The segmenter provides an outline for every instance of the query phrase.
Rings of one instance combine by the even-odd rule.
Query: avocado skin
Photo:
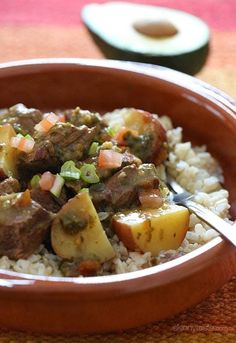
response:
[[[118,48],[110,44],[105,41],[99,36],[94,32],[84,23],[87,29],[94,41],[100,49],[106,58],[111,59],[119,60],[132,61],[159,65],[163,66],[183,72],[190,75],[194,75],[200,71],[204,65],[207,59],[210,50],[209,41],[204,45],[198,49],[187,53],[175,55],[167,56],[161,56],[148,54],[144,54]]]

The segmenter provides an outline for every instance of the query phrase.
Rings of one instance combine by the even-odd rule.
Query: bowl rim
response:
[[[102,289],[109,284],[113,290],[120,290],[122,284],[123,292],[130,292],[130,288],[131,284],[135,284],[136,289],[138,280],[139,289],[147,289],[168,283],[191,274],[209,264],[210,257],[216,259],[225,254],[230,253],[234,247],[219,236],[195,250],[173,260],[159,265],[136,271],[121,274],[90,277],[71,277],[41,276],[21,273],[0,269],[0,290],[9,289],[22,293],[29,289],[29,285],[32,292],[46,292],[49,290],[58,293],[65,292],[65,287],[72,292],[93,293],[94,287]],[[41,58],[0,63],[0,77],[24,73],[30,69],[33,71],[39,67],[41,71],[61,67],[59,66],[81,68],[85,67],[98,68],[104,68],[112,70],[120,70],[129,73],[135,73],[144,75],[159,79],[164,82],[173,84],[180,88],[188,88],[191,92],[209,100],[225,111],[229,119],[236,123],[236,101],[231,97],[222,91],[206,83],[191,76],[165,67],[135,62],[98,59],[68,58]],[[191,270],[188,269],[191,263]],[[24,66],[24,72],[21,70]],[[150,282],[146,282],[148,278]]]

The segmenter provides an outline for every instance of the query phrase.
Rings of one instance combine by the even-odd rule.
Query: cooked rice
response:
[[[228,192],[220,186],[223,180],[222,171],[214,158],[206,151],[206,147],[192,147],[190,142],[182,142],[182,128],[172,128],[171,120],[165,116],[160,119],[167,130],[168,143],[170,148],[169,159],[164,166],[158,166],[159,177],[165,181],[165,170],[167,170],[185,189],[194,194],[194,201],[208,208],[221,217],[227,220],[229,207],[228,198]],[[100,275],[124,273],[146,268],[192,251],[217,236],[218,233],[200,220],[194,214],[190,214],[190,227],[182,244],[177,250],[162,251],[158,256],[154,257],[148,252],[143,254],[136,252],[128,251],[121,241],[114,235],[111,242],[116,252],[116,257],[111,261],[104,263]],[[44,246],[41,246],[28,260],[22,259],[14,261],[5,256],[0,258],[0,268],[23,273],[27,273],[36,275],[57,276],[62,276],[60,269],[61,259],[47,251]],[[99,214],[101,220],[104,220],[108,215],[103,212]]]

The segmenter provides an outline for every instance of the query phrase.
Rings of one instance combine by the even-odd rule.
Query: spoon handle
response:
[[[182,205],[183,205],[196,215],[202,220],[209,225],[226,238],[235,246],[236,246],[236,222],[232,225],[226,222],[221,218],[211,211],[207,209],[201,205],[194,202],[190,200],[187,199],[182,201]]]

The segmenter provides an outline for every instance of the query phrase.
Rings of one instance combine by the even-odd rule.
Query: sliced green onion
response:
[[[97,142],[93,142],[90,147],[88,153],[89,157],[90,156],[96,155],[99,145],[99,143]]]
[[[82,180],[88,183],[98,183],[100,181],[99,177],[96,172],[96,167],[92,164],[85,164],[80,168],[81,174],[81,176]]]
[[[114,130],[115,129],[110,126],[109,125],[106,129],[106,132],[112,137],[114,137],[116,133],[116,131]]]
[[[61,193],[62,188],[65,182],[64,178],[62,177],[58,174],[56,174],[56,177],[52,187],[50,190],[50,191],[54,196],[59,197]]]
[[[62,165],[60,173],[60,176],[67,180],[79,180],[81,175],[81,174],[80,170],[76,167],[74,161],[70,160],[71,161],[67,161]]]
[[[26,134],[25,137],[23,134],[19,133],[15,136],[18,137],[27,139],[34,140],[33,138],[30,134]]]
[[[82,192],[89,192],[89,189],[87,188],[83,188],[79,191]]]
[[[32,136],[29,134],[28,134],[24,137],[27,139],[34,140]]]
[[[30,183],[31,188],[34,188],[38,186],[40,180],[40,176],[38,175],[34,175],[31,180]]]

